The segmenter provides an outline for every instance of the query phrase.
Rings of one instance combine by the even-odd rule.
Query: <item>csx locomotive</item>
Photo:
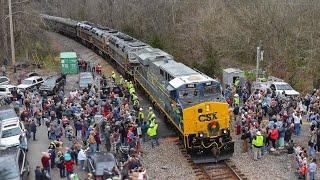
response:
[[[159,49],[153,48],[149,45],[125,34],[116,30],[87,22],[80,22],[69,19],[45,15],[41,15],[46,25],[56,31],[75,39],[94,50],[110,62],[114,63],[119,72],[128,78],[132,79],[150,98],[157,108],[179,133],[182,142],[187,151],[193,154],[193,160],[197,163],[217,161],[229,158],[234,153],[234,145],[230,133],[230,120],[228,106],[222,94],[221,84],[216,80],[181,63],[175,61],[171,55]]]

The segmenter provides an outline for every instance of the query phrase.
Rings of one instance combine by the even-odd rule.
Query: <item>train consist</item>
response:
[[[228,106],[222,94],[221,83],[200,72],[174,60],[171,55],[159,49],[153,48],[149,45],[125,34],[116,30],[104,27],[87,22],[80,22],[69,19],[45,15],[41,15],[46,25],[53,30],[75,39],[82,43],[88,47],[93,49],[107,60],[114,64],[121,74],[135,82],[136,86],[140,87],[149,97],[163,115],[165,119],[172,123],[179,134],[184,146],[191,155],[195,163],[200,163],[218,161],[229,158],[234,153],[234,143],[230,134],[230,120]]]

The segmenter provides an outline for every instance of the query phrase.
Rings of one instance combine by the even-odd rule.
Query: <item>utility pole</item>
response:
[[[15,66],[16,62],[15,55],[14,38],[13,31],[12,13],[12,7],[11,0],[8,0],[9,12],[9,16],[10,28],[10,32],[11,48],[11,56],[12,66]]]
[[[262,42],[260,39],[259,45],[257,47],[256,67],[256,83],[260,82],[259,81],[259,62],[263,60],[263,55],[264,51],[262,49]]]

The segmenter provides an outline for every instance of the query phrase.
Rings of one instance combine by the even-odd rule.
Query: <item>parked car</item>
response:
[[[10,79],[8,77],[4,76],[0,76],[0,85],[8,85],[10,83]]]
[[[22,81],[22,83],[17,86],[18,89],[22,91],[34,89],[32,88],[39,88],[44,81],[42,77],[40,76],[33,76],[28,78],[27,78]]]
[[[11,92],[17,90],[16,86],[12,85],[0,85],[0,96],[10,96],[12,95]]]
[[[113,154],[112,153],[104,152],[97,152],[93,155],[88,155],[87,165],[88,171],[94,175],[95,179],[106,179],[111,178],[111,179],[116,176],[117,176],[121,179],[119,176],[121,176],[120,175],[113,173],[118,171],[118,166],[117,161]]]
[[[30,65],[30,63],[26,61],[21,61],[23,62],[17,62],[16,65],[16,69],[19,70],[25,69],[29,67]]]
[[[35,72],[31,72],[27,74],[27,77],[40,76],[38,73]]]
[[[41,93],[42,93],[46,92],[48,96],[49,95],[53,95],[57,93],[65,84],[64,78],[62,76],[58,75],[54,75],[49,77],[44,81],[40,87],[40,89]]]
[[[29,163],[27,159],[27,154],[24,150],[17,147],[12,147],[4,150],[0,151],[0,179],[24,180],[28,179],[28,176],[30,172],[30,168]]]
[[[86,88],[88,88],[88,86],[89,84],[94,85],[94,79],[92,73],[88,72],[83,72],[79,74],[79,88],[82,90]]]
[[[274,92],[279,95],[283,93],[288,96],[299,96],[300,94],[300,93],[293,89],[288,83],[284,82],[274,82],[270,84],[270,88],[272,91],[276,91]]]
[[[0,140],[0,149],[17,146],[19,146],[21,142],[20,141],[20,137],[25,130],[23,123],[17,119],[12,119],[14,120],[9,120],[1,121]],[[27,139],[24,135],[22,141],[24,141],[23,145],[24,143],[27,147]]]
[[[19,118],[15,110],[9,106],[2,106],[0,109],[0,123],[1,121],[10,120],[15,120],[13,119],[19,120]]]

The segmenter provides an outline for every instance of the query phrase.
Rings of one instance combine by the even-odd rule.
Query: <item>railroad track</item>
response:
[[[179,141],[178,139],[177,141],[176,141],[182,153],[186,158],[194,171],[195,175],[196,173],[197,180],[245,180],[249,179],[245,177],[245,174],[241,173],[235,165],[229,160],[223,161],[216,163],[210,163],[198,164],[194,163],[191,157],[187,152],[182,146]]]

